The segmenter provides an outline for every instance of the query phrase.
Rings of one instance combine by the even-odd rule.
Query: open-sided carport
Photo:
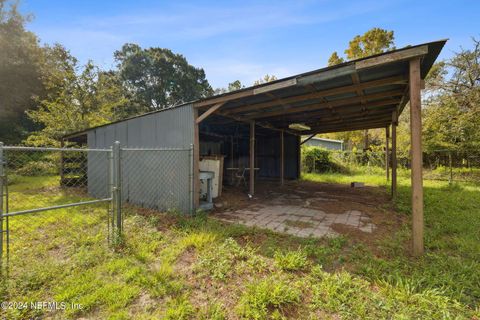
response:
[[[201,141],[199,127],[213,120],[216,127],[227,126],[233,122],[249,124],[249,168],[255,168],[255,145],[256,129],[264,129],[270,132],[277,132],[280,149],[280,180],[283,184],[285,168],[285,135],[295,135],[300,146],[300,135],[313,135],[322,133],[380,128],[385,128],[388,136],[391,126],[392,150],[391,158],[392,180],[391,178],[392,196],[396,196],[397,173],[396,152],[396,129],[398,118],[406,105],[410,100],[411,138],[411,159],[413,238],[413,254],[418,255],[423,254],[423,196],[421,130],[421,92],[423,81],[447,40],[443,40],[404,48],[314,71],[194,102],[194,174],[198,174]],[[249,170],[249,192],[253,195],[255,191],[254,170]],[[199,192],[200,186],[198,176],[194,180],[195,195]],[[199,206],[197,196],[195,205]]]

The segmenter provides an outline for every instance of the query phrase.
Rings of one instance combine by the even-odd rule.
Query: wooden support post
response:
[[[388,127],[387,125],[385,133],[386,131],[385,150],[385,159],[386,177],[387,181],[389,181],[390,177],[389,171],[390,165],[389,146],[389,125]]]
[[[395,199],[397,194],[397,154],[396,150],[397,140],[397,136],[396,132],[397,126],[397,117],[396,112],[393,112],[392,117],[392,123],[391,127],[392,133],[392,137],[391,158],[392,171],[391,188],[391,193],[392,199]]]
[[[280,133],[280,173],[280,180],[282,187],[284,184],[284,133],[282,130]]]
[[[200,150],[199,129],[199,125],[197,121],[198,117],[198,109],[194,109],[194,132],[193,155],[193,201],[194,209],[198,209],[200,202],[200,187],[199,172]]]
[[[230,138],[230,167],[233,168],[234,168],[234,138],[232,135]],[[235,173],[232,169],[231,171],[231,175],[230,180],[231,185],[234,185],[235,183]]]
[[[410,115],[411,137],[411,182],[412,194],[413,244],[413,252],[414,256],[422,255],[424,251],[424,231],[423,202],[423,189],[422,166],[422,154],[421,135],[422,131],[421,112],[421,87],[420,64],[420,58],[415,58],[410,61],[409,71],[410,95]]]
[[[299,180],[301,177],[302,168],[301,151],[301,136],[297,136],[297,145],[298,149],[297,158],[297,179]]]
[[[250,166],[249,175],[249,194],[253,196],[254,194],[254,188],[255,166],[255,121],[251,121],[253,122],[250,122],[250,142],[249,163],[249,168]]]

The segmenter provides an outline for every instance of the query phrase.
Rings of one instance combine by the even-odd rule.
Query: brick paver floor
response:
[[[367,233],[373,233],[375,226],[368,216],[357,210],[349,210],[341,214],[327,213],[321,210],[293,205],[270,205],[252,209],[244,209],[224,212],[217,218],[226,221],[239,223],[248,226],[252,226],[269,229],[277,232],[281,232],[301,237],[330,237],[338,235],[331,227],[332,224],[343,224],[360,230]]]

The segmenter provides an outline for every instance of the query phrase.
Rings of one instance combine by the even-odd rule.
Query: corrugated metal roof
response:
[[[260,125],[287,130],[289,124],[297,122],[306,124],[312,128],[309,132],[300,132],[304,134],[366,129],[376,127],[384,127],[391,122],[393,111],[401,112],[408,101],[408,81],[409,59],[415,56],[421,56],[421,78],[425,77],[441,51],[447,40],[440,40],[399,49],[339,64],[239,90],[189,102],[201,112],[218,103],[224,104],[214,114],[245,122],[254,120]],[[80,134],[76,133],[66,137]]]

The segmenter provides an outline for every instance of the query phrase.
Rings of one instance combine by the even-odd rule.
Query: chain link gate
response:
[[[121,210],[121,170],[120,145],[117,141],[110,149],[54,148],[47,148],[12,146],[5,146],[0,141],[0,262],[3,258],[5,252],[8,261],[10,248],[12,219],[18,219],[18,226],[28,227],[35,214],[58,210],[67,208],[89,206],[102,203],[107,204],[107,238],[109,243],[117,241],[121,235],[123,224]],[[36,185],[40,179],[42,188],[33,194],[31,199],[17,199],[17,195],[9,190],[9,185],[28,189],[32,185]],[[89,189],[97,185],[106,187],[105,197],[92,197]],[[103,163],[106,170],[99,175],[89,175],[90,170],[96,171],[88,165],[92,163]],[[44,205],[35,207],[33,204],[38,202]],[[62,197],[54,196],[58,193],[66,196]],[[45,223],[53,221],[46,219]],[[67,203],[57,203],[58,201]]]

